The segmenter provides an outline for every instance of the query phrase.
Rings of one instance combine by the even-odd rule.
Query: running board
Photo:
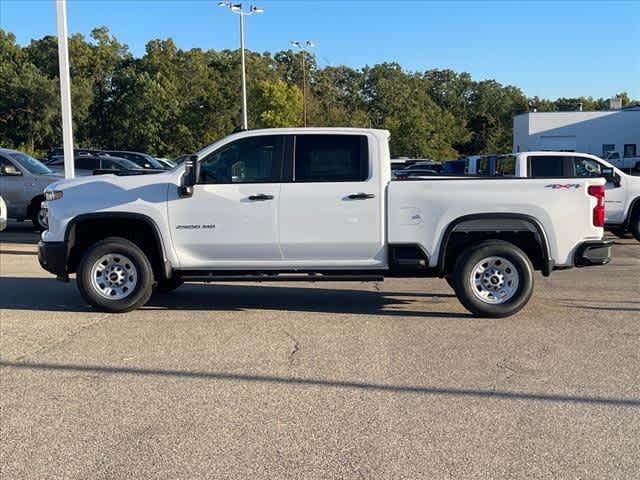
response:
[[[187,282],[293,282],[297,281],[314,282],[343,281],[364,281],[368,282],[385,280],[383,275],[376,275],[354,274],[350,275],[330,274],[246,274],[232,275],[226,274],[222,275],[213,273],[203,274],[199,273],[195,274],[191,274],[187,272],[178,272],[177,275],[183,280]]]

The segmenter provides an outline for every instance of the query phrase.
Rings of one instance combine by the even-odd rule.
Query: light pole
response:
[[[315,47],[315,45],[312,41],[308,40],[303,43],[299,41],[292,41],[291,44],[294,48],[301,50],[302,56],[303,87],[303,123],[304,127],[307,127],[307,119],[306,96],[306,67],[305,60],[306,54],[308,50]]]
[[[237,3],[226,1],[220,1],[217,6],[229,8],[234,13],[238,14],[240,18],[240,38],[241,60],[242,107],[242,126],[243,130],[248,130],[247,113],[246,77],[245,68],[244,37],[244,17],[249,16],[255,13],[261,13],[265,10],[251,4],[248,11],[244,11],[242,3]]]
[[[68,179],[74,178],[73,137],[73,132],[70,83],[69,57],[68,50],[68,38],[66,0],[56,0],[57,23],[59,70],[61,101],[61,108],[65,178]]]

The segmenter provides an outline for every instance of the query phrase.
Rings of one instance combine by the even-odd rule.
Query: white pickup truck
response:
[[[606,161],[620,169],[630,171],[636,170],[634,171],[640,172],[640,157],[639,157],[632,153],[628,155],[624,155],[619,152],[615,151],[609,151],[605,157]],[[634,147],[635,151],[635,145],[631,145]]]
[[[480,171],[489,176],[540,178],[550,177],[557,178],[602,178],[606,179],[605,220],[606,226],[620,232],[631,232],[640,242],[640,176],[628,175],[606,161],[594,155],[579,153],[539,151],[541,152],[524,152],[516,154],[481,156],[473,159],[469,167],[475,171]]]
[[[478,316],[503,317],[515,313],[527,303],[533,291],[534,269],[548,276],[554,269],[605,264],[610,260],[612,242],[603,240],[604,178],[574,178],[566,189],[566,179],[499,179],[441,178],[392,181],[387,131],[367,129],[308,128],[259,130],[236,133],[209,146],[172,171],[138,176],[103,175],[56,182],[46,189],[49,226],[38,247],[41,266],[66,281],[75,272],[79,290],[88,303],[101,310],[122,313],[146,304],[154,289],[167,292],[185,281],[378,281],[388,276],[405,277],[438,276],[447,279],[466,308]]]

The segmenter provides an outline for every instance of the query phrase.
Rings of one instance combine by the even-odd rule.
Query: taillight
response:
[[[593,210],[593,225],[597,227],[603,227],[605,223],[605,206],[604,202],[605,196],[605,187],[601,185],[596,186],[588,186],[588,194],[596,198],[597,199],[597,203]]]

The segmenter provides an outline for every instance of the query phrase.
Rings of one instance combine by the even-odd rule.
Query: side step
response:
[[[198,272],[191,273],[182,271],[177,273],[180,278],[187,282],[287,282],[293,282],[297,281],[312,282],[345,281],[364,281],[371,282],[384,280],[384,276],[380,275],[362,274],[316,274],[312,273],[290,274],[227,274],[205,273]]]

